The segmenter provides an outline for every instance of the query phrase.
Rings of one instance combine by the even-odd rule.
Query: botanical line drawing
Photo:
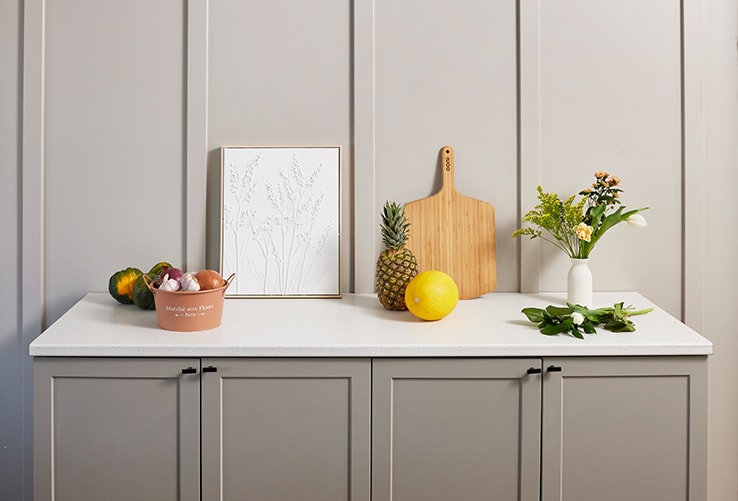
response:
[[[292,295],[325,294],[338,287],[338,225],[337,186],[331,182],[326,163],[331,157],[321,159],[314,149],[244,149],[234,150],[242,155],[230,155],[224,164],[223,237],[224,273],[236,272],[236,292],[266,295]]]

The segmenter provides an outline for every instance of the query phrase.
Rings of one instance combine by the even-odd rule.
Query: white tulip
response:
[[[631,226],[638,228],[643,228],[648,226],[646,219],[642,215],[638,214],[633,214],[627,218],[626,222]]]
[[[579,312],[573,312],[571,315],[572,320],[574,325],[581,325],[583,324],[585,319],[583,315]]]

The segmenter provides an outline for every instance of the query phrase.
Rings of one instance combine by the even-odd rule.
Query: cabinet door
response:
[[[374,361],[373,380],[372,501],[407,500],[439,501],[460,500],[532,501],[538,499],[540,480],[540,412],[541,398],[540,359],[390,359]]]
[[[140,500],[161,501],[172,500],[199,500],[199,407],[200,387],[198,374],[182,374],[184,367],[199,368],[199,359],[58,359],[35,358],[34,365],[34,500],[39,501],[121,501]]]
[[[202,440],[203,462],[203,501],[239,500],[280,501],[303,500],[340,501],[368,501],[370,484],[370,361],[366,359],[203,359],[203,421]]]
[[[704,501],[706,488],[706,357],[666,357],[662,358],[614,358],[544,359],[542,501],[584,500]]]

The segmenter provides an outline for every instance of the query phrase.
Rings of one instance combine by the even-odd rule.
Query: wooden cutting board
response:
[[[496,286],[496,256],[494,207],[489,203],[462,195],[456,189],[454,183],[454,152],[450,146],[444,146],[441,150],[442,185],[440,190],[432,196],[407,203],[405,207],[405,214],[410,223],[408,245],[417,258],[419,271],[438,270],[449,274],[459,286],[459,299],[471,299],[493,291]]]

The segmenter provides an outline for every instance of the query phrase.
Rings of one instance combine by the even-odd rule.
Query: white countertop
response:
[[[170,357],[467,357],[707,355],[712,353],[712,343],[637,293],[629,292],[595,292],[595,307],[604,307],[622,301],[639,309],[653,307],[655,311],[632,318],[637,330],[632,333],[612,333],[603,329],[580,340],[568,335],[545,336],[521,312],[522,308],[561,304],[565,296],[557,294],[526,295],[514,293],[491,293],[477,299],[462,301],[448,317],[436,322],[427,322],[417,319],[408,312],[394,312],[383,309],[374,295],[345,294],[342,299],[264,299],[226,298],[221,326],[212,330],[196,332],[170,332],[157,328],[156,312],[116,303],[107,293],[89,293],[30,344],[30,356]]]

